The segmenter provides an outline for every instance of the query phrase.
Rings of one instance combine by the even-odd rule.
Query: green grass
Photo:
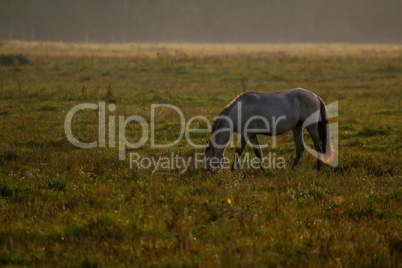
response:
[[[64,44],[6,43],[1,49],[6,63],[0,65],[0,265],[109,267],[130,266],[197,266],[201,267],[266,266],[331,266],[396,267],[402,262],[402,182],[400,165],[402,158],[402,60],[402,48],[397,46],[300,45],[296,46],[233,46],[153,45],[105,46]],[[266,156],[270,150],[286,159],[287,169],[221,171],[217,173],[206,173],[193,167],[183,174],[180,170],[129,169],[129,161],[118,161],[118,148],[79,149],[70,144],[64,135],[64,119],[70,108],[81,103],[115,103],[117,110],[106,115],[140,115],[149,121],[151,104],[168,103],[179,106],[188,121],[194,115],[205,115],[211,120],[237,95],[248,90],[268,92],[304,86],[318,94],[327,104],[339,99],[339,117],[332,120],[339,123],[339,165],[334,168],[327,166],[317,173],[315,160],[306,151],[296,170],[289,169],[295,153],[291,133],[278,138],[277,147],[263,150]],[[169,142],[177,137],[180,127],[175,112],[159,110],[154,128],[157,142]],[[73,120],[73,133],[83,141],[97,140],[98,122],[96,111],[87,110],[79,113]],[[172,148],[152,149],[148,143],[140,149],[127,151],[146,156],[169,156],[171,152],[187,157],[203,150],[193,148],[183,140]],[[127,126],[127,138],[133,142],[138,141],[138,125]],[[204,133],[191,136],[194,142],[203,143],[210,135]],[[23,64],[13,59],[13,55],[26,59]],[[235,148],[227,147],[227,155],[232,157]],[[206,127],[202,122],[195,122],[193,127]],[[259,139],[270,143],[269,137]]]

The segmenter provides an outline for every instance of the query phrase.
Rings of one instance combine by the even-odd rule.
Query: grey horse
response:
[[[317,169],[320,169],[320,162],[328,163],[332,157],[332,149],[328,121],[328,115],[326,107],[322,99],[312,92],[308,90],[299,88],[270,93],[247,92],[240,95],[236,98],[219,114],[214,123],[212,130],[211,139],[207,141],[207,145],[205,151],[204,168],[217,170],[222,166],[224,159],[224,150],[233,133],[237,132],[242,135],[236,150],[232,167],[232,171],[236,168],[238,160],[249,140],[259,161],[261,169],[264,169],[262,153],[258,140],[257,135],[279,136],[292,130],[294,140],[296,147],[296,157],[292,165],[294,167],[298,164],[304,150],[303,134],[304,128],[306,128],[314,143],[315,150],[317,151]]]

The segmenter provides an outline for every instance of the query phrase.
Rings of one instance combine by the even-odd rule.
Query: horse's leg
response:
[[[247,135],[241,135],[241,139],[240,140],[237,148],[235,152],[234,161],[232,165],[231,169],[233,172],[236,168],[238,159],[239,159],[247,143],[248,139],[249,138],[245,136]]]
[[[262,152],[260,148],[258,139],[256,135],[250,137],[250,141],[252,144],[254,151],[255,154],[259,160],[260,164],[260,168],[263,170],[265,170],[265,169],[262,157]]]
[[[296,157],[292,165],[292,167],[295,167],[299,162],[302,155],[304,151],[303,136],[302,124],[298,124],[292,131],[296,148]]]
[[[320,170],[321,164],[321,163],[322,143],[319,137],[318,128],[318,124],[313,124],[306,127],[308,132],[310,135],[314,143],[315,150],[317,151],[317,170]]]

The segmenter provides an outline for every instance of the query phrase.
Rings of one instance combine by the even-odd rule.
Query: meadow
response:
[[[0,266],[95,267],[235,267],[239,266],[300,267],[399,267],[402,261],[402,46],[382,45],[307,44],[303,45],[237,45],[141,44],[114,45],[46,43],[1,42],[0,50]],[[272,152],[286,160],[286,169],[240,169],[234,172],[225,169],[215,173],[205,172],[192,166],[185,172],[177,168],[159,170],[130,168],[128,157],[121,162],[118,147],[84,149],[75,147],[66,138],[64,127],[65,117],[71,108],[81,103],[114,104],[117,110],[107,112],[107,116],[123,116],[138,115],[150,121],[151,104],[167,103],[179,107],[187,119],[201,114],[211,121],[236,96],[247,91],[271,92],[297,87],[306,88],[321,96],[327,104],[339,100],[339,116],[329,121],[339,125],[339,163],[337,167],[325,166],[317,172],[315,158],[305,152],[298,167],[292,170],[290,165],[296,153],[291,133],[277,138],[277,147],[264,149],[265,156]],[[87,109],[77,113],[72,122],[74,134],[81,141],[92,142],[98,140],[98,111]],[[158,110],[154,124],[156,142],[165,143],[176,139],[181,127],[176,113],[171,110]],[[140,148],[126,151],[150,157],[177,155],[188,158],[204,150],[191,147],[184,139],[173,147],[159,149],[151,148],[149,141]],[[129,123],[126,129],[128,140],[136,142],[141,131],[137,123]],[[192,141],[202,145],[209,133],[192,133]],[[232,157],[236,147],[228,145],[225,155]],[[205,122],[195,121],[192,126],[206,128]],[[270,137],[261,137],[260,141],[270,144]],[[245,151],[253,155],[249,145]]]

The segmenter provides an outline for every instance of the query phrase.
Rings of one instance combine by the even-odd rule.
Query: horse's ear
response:
[[[210,144],[210,140],[206,139],[206,143],[209,144]]]

